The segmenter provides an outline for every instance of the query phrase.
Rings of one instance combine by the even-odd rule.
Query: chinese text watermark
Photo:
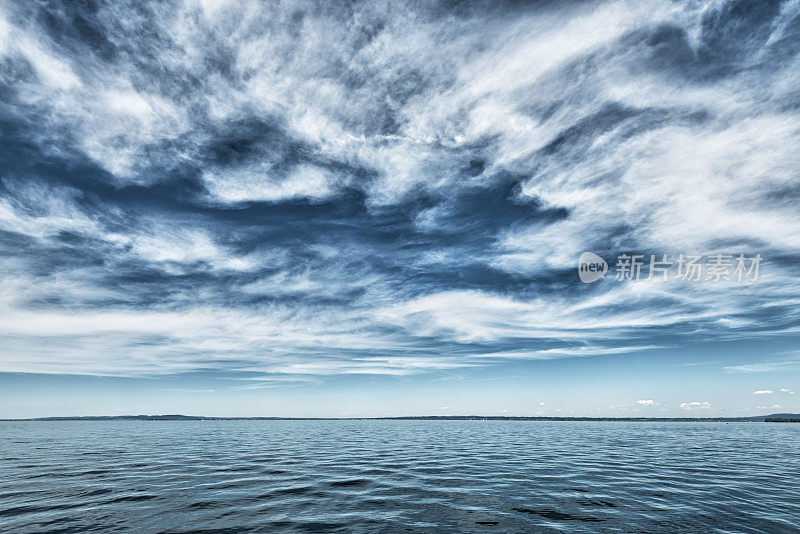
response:
[[[753,282],[758,280],[762,258],[760,254],[749,256],[742,254],[730,255],[718,253],[705,256],[701,255],[683,254],[671,258],[668,254],[620,254],[616,259],[614,279],[618,281],[667,280],[677,280],[693,282],[705,281],[716,282],[726,281],[743,282]],[[590,252],[584,252],[578,259],[578,272],[580,280],[585,283],[590,283],[605,277],[610,267],[602,257]]]

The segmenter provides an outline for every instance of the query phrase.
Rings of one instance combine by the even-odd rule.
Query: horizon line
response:
[[[197,420],[254,420],[307,421],[389,420],[486,420],[549,421],[609,421],[666,422],[689,421],[730,422],[740,421],[747,422],[757,422],[768,419],[800,419],[800,414],[788,413],[774,413],[770,414],[745,416],[695,417],[687,416],[663,417],[625,417],[609,416],[605,417],[585,416],[519,416],[485,415],[428,415],[340,417],[326,417],[304,416],[291,417],[277,416],[213,416],[174,414],[99,415],[26,417],[18,418],[0,418],[0,422],[21,421],[81,421],[146,420],[154,421]]]

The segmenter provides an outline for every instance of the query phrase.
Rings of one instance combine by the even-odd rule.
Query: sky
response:
[[[734,416],[800,411],[800,88],[800,1],[611,1],[600,2],[69,2],[0,2],[0,417],[177,413],[216,416],[547,415],[554,416]],[[586,251],[607,262],[607,272],[594,282],[581,282],[577,259]],[[684,261],[694,255],[701,270],[687,277]],[[625,268],[625,256],[641,263],[640,273]]]

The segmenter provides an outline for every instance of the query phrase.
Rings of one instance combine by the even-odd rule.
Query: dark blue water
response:
[[[77,422],[0,422],[0,530],[26,532],[77,532],[98,531],[185,532],[189,531],[266,532],[799,532],[800,520],[800,425],[757,423],[665,423],[446,421],[293,421]]]

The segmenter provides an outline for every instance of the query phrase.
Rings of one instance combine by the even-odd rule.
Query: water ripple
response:
[[[796,506],[800,493],[799,427],[793,425],[690,423],[639,423],[472,421],[212,421],[62,422],[0,422],[0,531],[43,532],[131,531],[145,532],[521,532],[798,532],[800,528]]]

